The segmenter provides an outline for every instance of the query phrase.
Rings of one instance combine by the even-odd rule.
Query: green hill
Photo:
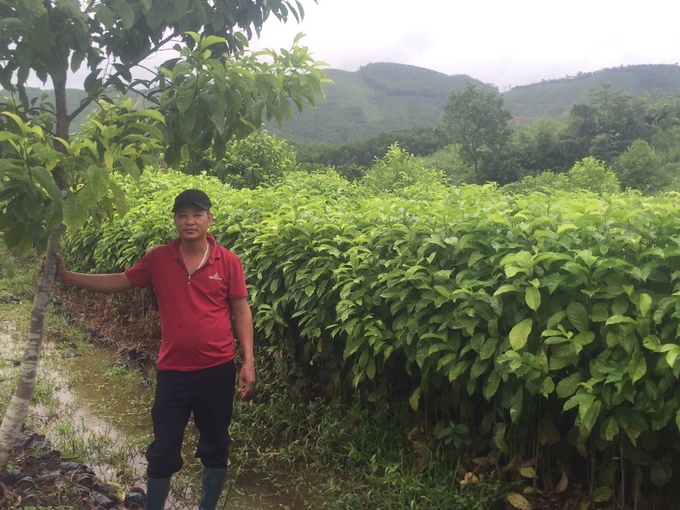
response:
[[[390,63],[371,63],[354,72],[331,69],[326,72],[333,83],[325,84],[326,100],[319,99],[316,109],[305,108],[302,114],[293,113],[293,117],[280,128],[274,120],[265,125],[269,132],[297,143],[314,144],[335,144],[364,140],[381,133],[439,124],[442,120],[444,103],[452,91],[463,89],[468,82],[491,91],[495,87],[465,75],[448,75],[416,66]],[[613,90],[623,89],[636,97],[648,93],[654,98],[664,94],[680,94],[680,65],[635,65],[601,70],[515,88],[503,93],[505,107],[511,110],[516,123],[532,122],[541,116],[564,120],[572,104],[588,102],[590,90],[601,89],[603,84],[610,83]],[[69,110],[73,110],[86,95],[82,90],[68,89]],[[71,125],[75,132],[87,114],[95,106],[90,105]],[[45,91],[29,88],[29,96],[38,96]]]
[[[540,117],[549,117],[564,121],[570,108],[574,103],[588,103],[590,90],[601,89],[604,84],[610,83],[613,90],[623,89],[634,96],[641,96],[648,92],[653,99],[663,94],[680,94],[680,65],[636,65],[604,69],[591,73],[579,73],[577,76],[554,80],[545,80],[540,83],[517,87],[503,93],[505,107],[511,111],[517,123],[531,122]]]
[[[339,143],[362,140],[382,132],[434,125],[441,121],[444,102],[452,91],[462,89],[469,83],[491,90],[496,88],[466,75],[450,76],[434,71],[414,66],[388,63],[374,63],[362,67],[355,72],[331,69],[326,72],[333,83],[325,84],[326,100],[318,100],[316,109],[305,109],[301,115],[296,114],[280,128],[274,120],[266,125],[269,132],[300,143]]]

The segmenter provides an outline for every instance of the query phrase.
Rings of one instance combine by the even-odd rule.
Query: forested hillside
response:
[[[493,85],[485,84],[467,75],[448,76],[438,72],[414,66],[388,63],[376,63],[363,66],[356,72],[328,69],[328,78],[334,82],[325,85],[326,99],[318,102],[316,109],[294,116],[280,128],[275,121],[266,124],[267,129],[272,133],[300,143],[340,143],[363,140],[371,136],[387,131],[434,125],[440,122],[445,100],[452,91],[463,89],[469,82],[488,91],[494,89]]]
[[[610,68],[591,73],[580,73],[576,76],[553,80],[545,80],[540,83],[524,86],[515,87],[503,93],[505,107],[510,110],[516,123],[532,122],[541,117],[554,118],[565,121],[567,112],[574,103],[588,103],[590,90],[601,90],[604,84],[610,83],[613,90],[622,89],[634,96],[642,96],[647,93],[655,100],[664,94],[676,94],[680,92],[680,65],[636,65],[614,68]]]
[[[307,110],[301,115],[296,115],[281,128],[271,123],[267,127],[270,132],[294,142],[312,144],[332,144],[363,140],[380,133],[438,124],[442,121],[444,101],[452,91],[463,89],[468,82],[490,91],[496,88],[464,75],[448,76],[428,69],[398,64],[379,63],[366,65],[356,72],[329,70],[328,76],[335,83],[326,85],[327,100],[320,102],[315,110]],[[516,124],[532,122],[541,117],[566,120],[566,113],[574,103],[588,103],[590,91],[600,89],[609,82],[612,90],[623,89],[636,98],[647,93],[656,100],[661,94],[680,94],[680,65],[638,65],[606,69],[514,88],[502,93],[505,107],[512,112]]]
[[[280,128],[275,121],[265,124],[268,131],[293,142],[308,144],[335,144],[360,141],[385,132],[433,126],[441,122],[445,100],[452,91],[461,90],[469,83],[487,90],[496,89],[492,84],[485,84],[465,74],[449,76],[432,70],[408,65],[389,63],[374,63],[361,67],[356,73],[329,68],[328,77],[332,82],[325,85],[326,99],[318,101],[317,108],[305,110],[303,114],[294,113],[291,119]],[[637,65],[606,69],[514,88],[503,92],[504,104],[512,113],[516,124],[532,122],[541,117],[565,120],[569,108],[576,103],[587,103],[591,89],[600,90],[605,83],[610,83],[612,90],[623,89],[634,96],[641,96],[647,93],[654,99],[664,94],[680,94],[680,65]],[[70,109],[85,97],[84,90],[68,89],[67,98]],[[75,131],[93,107],[88,107],[71,126]],[[34,88],[28,90],[29,97],[40,97],[45,91]],[[48,91],[47,101],[53,101],[52,93]]]

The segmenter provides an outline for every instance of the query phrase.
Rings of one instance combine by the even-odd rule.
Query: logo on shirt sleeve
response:
[[[211,275],[208,277],[209,279],[222,281],[223,280],[216,271],[215,273]]]

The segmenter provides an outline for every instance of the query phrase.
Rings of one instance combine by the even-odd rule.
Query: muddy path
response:
[[[14,473],[28,471],[35,477],[49,475],[59,478],[48,486],[18,487],[5,478],[3,499],[8,504],[30,504],[30,498],[22,503],[27,493],[34,492],[42,504],[68,504],[77,510],[97,507],[122,509],[142,508],[146,474],[144,451],[152,436],[150,410],[153,400],[155,371],[152,363],[133,349],[120,349],[118,345],[103,346],[103,339],[91,320],[83,324],[86,333],[77,339],[78,325],[70,315],[65,314],[69,327],[51,327],[44,342],[36,391],[49,392],[49,396],[33,407],[30,418],[32,433],[21,438],[22,446],[15,451],[11,466]],[[312,506],[323,507],[318,502],[311,506],[301,494],[286,487],[287,474],[259,472],[232,463],[229,476],[218,507],[226,506],[233,509],[306,509]],[[172,489],[166,508],[175,510],[197,508],[201,466],[193,456],[198,433],[191,421],[185,435],[184,455],[185,465],[173,480]],[[0,322],[0,345],[2,357],[12,361],[10,370],[18,371],[23,341],[17,333],[13,321],[4,317]],[[36,446],[52,452],[52,461],[48,464],[35,463]],[[92,476],[69,472],[62,467],[68,462],[83,465]],[[238,443],[240,438],[234,437],[234,448],[241,448],[255,456],[258,447]],[[87,487],[80,485],[78,479],[96,480]],[[105,500],[101,497],[94,484],[104,487]]]

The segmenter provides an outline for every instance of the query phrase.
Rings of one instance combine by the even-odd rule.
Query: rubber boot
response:
[[[227,473],[227,468],[210,468],[203,466],[202,487],[202,495],[199,507],[199,510],[215,510],[217,504],[223,488]]]
[[[149,478],[147,481],[147,510],[163,510],[169,492],[171,477],[161,479],[155,479]]]

